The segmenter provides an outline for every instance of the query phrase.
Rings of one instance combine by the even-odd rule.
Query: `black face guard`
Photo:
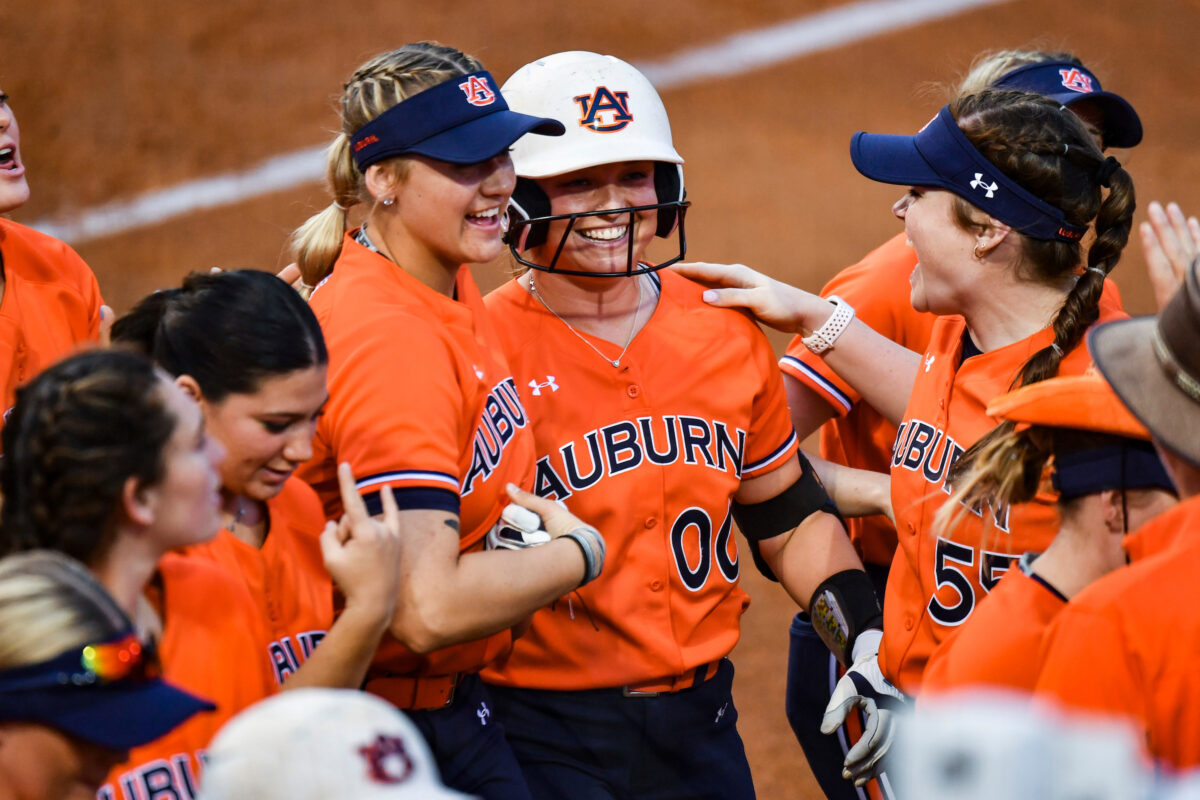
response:
[[[524,266],[541,271],[588,277],[628,277],[653,272],[681,261],[686,253],[685,215],[691,201],[682,200],[618,209],[604,209],[593,211],[514,220],[505,236],[505,241],[516,260]],[[629,235],[626,270],[612,273],[599,273],[582,270],[558,269],[556,264],[578,218],[603,215],[609,216],[615,213],[628,214],[629,224]],[[656,265],[634,264],[634,228],[638,212],[658,210],[660,218],[666,209],[678,218],[674,228],[678,234],[679,250],[678,254]],[[517,247],[522,238],[522,228],[535,225],[547,225],[558,220],[567,220],[567,226],[549,265],[535,263],[522,256]],[[670,230],[662,236],[670,236]]]

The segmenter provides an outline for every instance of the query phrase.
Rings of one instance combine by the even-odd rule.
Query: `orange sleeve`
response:
[[[351,463],[360,490],[366,491],[387,482],[397,489],[424,487],[459,493],[459,451],[471,432],[463,429],[463,398],[454,358],[445,340],[424,322],[398,311],[389,315],[378,315],[360,327],[361,340],[352,353],[347,353],[330,376],[331,398],[320,426],[338,459]]]
[[[770,343],[758,328],[752,322],[748,337],[753,357],[762,375],[761,385],[753,398],[751,427],[748,433],[745,455],[743,461],[742,480],[769,473],[793,457],[799,445],[788,410],[785,390]]]
[[[915,250],[907,246],[904,234],[899,234],[871,252],[860,262],[839,272],[820,292],[823,297],[837,295],[854,307],[857,317],[883,336],[913,349],[923,348],[934,319],[933,315],[918,312],[911,307],[909,277],[916,262]],[[779,361],[780,369],[824,397],[838,415],[845,415],[860,399],[859,394],[828,367],[820,356],[812,354],[797,335],[789,344],[784,356]]]
[[[1142,701],[1144,681],[1137,679],[1137,666],[1131,661],[1130,650],[1118,622],[1101,610],[1068,605],[1052,625],[1046,637],[1042,668],[1037,683],[1037,693],[1070,707],[1099,712],[1113,713],[1134,718],[1141,730],[1148,726],[1147,713]]]

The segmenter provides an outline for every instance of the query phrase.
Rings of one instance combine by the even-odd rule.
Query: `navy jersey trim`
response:
[[[793,356],[784,355],[780,360],[781,365],[785,363],[790,367],[798,371],[829,395],[848,412],[852,410],[853,404],[848,396],[830,381],[799,359]]]

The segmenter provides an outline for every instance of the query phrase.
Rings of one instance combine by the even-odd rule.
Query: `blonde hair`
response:
[[[981,52],[972,62],[967,73],[962,79],[954,92],[958,97],[977,93],[989,87],[1005,75],[1019,68],[1033,64],[1051,62],[1067,62],[1082,67],[1082,62],[1072,54],[1065,52],[1048,52],[1037,50],[1014,49]]]
[[[426,41],[408,44],[375,57],[358,68],[344,86],[340,102],[341,130],[326,150],[327,167],[326,178],[334,200],[330,205],[310,218],[292,234],[291,241],[304,284],[315,285],[329,273],[340,252],[349,208],[368,199],[363,178],[353,159],[350,142],[352,136],[363,126],[400,102],[457,75],[466,74],[484,69],[478,60],[454,48],[433,42]],[[401,178],[408,160],[402,156],[387,162]]]
[[[132,623],[96,578],[79,562],[63,554],[51,551],[34,550],[0,559],[0,671],[46,661],[72,649],[103,641],[132,627]]]

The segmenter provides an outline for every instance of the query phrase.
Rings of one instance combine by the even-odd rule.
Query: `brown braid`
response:
[[[1054,335],[1053,343],[1031,355],[1013,380],[1012,389],[1056,376],[1063,357],[1079,345],[1087,329],[1096,322],[1105,278],[1118,262],[1132,226],[1135,198],[1132,178],[1119,167],[1107,181],[1106,195],[1097,174],[1106,159],[1080,119],[1050,99],[1022,92],[988,90],[954,100],[950,108],[966,136],[1000,171],[1041,199],[1063,211],[1068,222],[1082,226],[1092,224],[1095,236],[1087,252],[1086,269],[1081,272],[1081,243],[1056,240],[1037,240],[1021,235],[1020,278],[1056,286],[1076,276],[1051,324]],[[996,427],[969,448],[952,467],[947,481],[952,483],[974,469],[978,458],[1012,433],[1014,426],[1008,421]],[[956,196],[954,210],[958,223],[969,230],[981,227],[978,209]]]
[[[416,42],[377,56],[359,67],[344,85],[340,103],[341,130],[327,150],[327,179],[334,202],[307,221],[292,234],[292,245],[305,283],[313,286],[329,273],[340,251],[347,223],[347,208],[370,199],[365,188],[363,178],[352,157],[350,138],[363,126],[403,100],[445,81],[451,77],[481,70],[483,66],[478,60],[453,48],[433,42]],[[401,156],[382,163],[395,171],[397,179],[402,178],[408,159]]]
[[[164,378],[144,357],[121,350],[92,350],[69,358],[49,368],[18,392],[18,401],[3,432],[4,457],[0,469],[0,483],[5,498],[0,516],[0,555],[37,548],[57,550],[91,565],[112,542],[121,493],[130,476],[147,485],[157,482],[163,473],[162,453],[177,422],[165,405],[160,386]]]

